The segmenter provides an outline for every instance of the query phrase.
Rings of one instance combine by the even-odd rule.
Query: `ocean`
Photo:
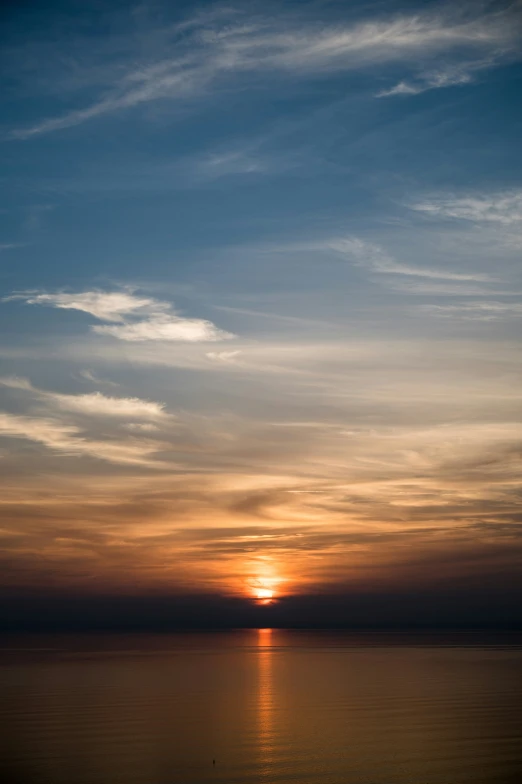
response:
[[[0,658],[0,781],[4,784],[346,784],[522,784],[522,638],[471,633],[403,634],[272,630],[271,629],[148,635],[47,635],[4,638]]]

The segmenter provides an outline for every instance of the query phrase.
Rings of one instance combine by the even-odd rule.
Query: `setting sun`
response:
[[[274,593],[271,589],[265,588],[256,589],[256,598],[259,600],[270,601],[274,598]]]
[[[249,588],[250,596],[259,604],[269,604],[276,600],[277,595],[276,586],[280,581],[276,578],[272,577],[263,577],[249,584]]]

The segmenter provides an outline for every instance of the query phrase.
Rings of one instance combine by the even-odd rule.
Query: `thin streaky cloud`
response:
[[[338,26],[325,29],[324,25],[301,24],[296,20],[257,17],[246,23],[224,22],[213,27],[195,22],[187,36],[180,41],[173,41],[170,46],[179,48],[178,56],[159,58],[157,62],[129,70],[124,78],[115,83],[108,80],[105,94],[89,106],[55,117],[50,117],[25,128],[13,129],[11,138],[22,139],[78,125],[98,117],[160,99],[191,98],[202,95],[210,85],[224,79],[256,72],[284,72],[295,75],[325,74],[337,71],[360,69],[378,64],[413,61],[415,65],[444,53],[451,53],[458,49],[496,52],[498,60],[516,51],[516,36],[512,19],[513,12],[509,11],[466,20],[454,14],[419,14],[359,22],[344,28]]]
[[[478,223],[496,223],[506,226],[522,223],[522,190],[517,188],[512,190],[487,193],[478,193],[460,196],[456,195],[447,195],[435,196],[411,205],[412,209],[435,217],[450,218]]]
[[[7,387],[7,388],[24,390],[32,392],[36,390],[28,379],[15,376],[7,376],[0,379],[0,386]]]
[[[213,342],[225,340],[232,338],[232,334],[218,328],[211,321],[200,319],[192,319],[177,317],[153,317],[148,319],[123,325],[108,325],[92,327],[92,331],[101,335],[107,335],[125,341],[133,342],[156,341],[205,342]]]
[[[274,164],[263,158],[259,155],[252,154],[241,150],[235,150],[226,152],[206,155],[201,158],[195,163],[194,168],[195,174],[206,179],[216,179],[222,176],[244,174],[257,174],[268,173],[269,170],[274,168]]]
[[[469,297],[518,297],[522,295],[522,291],[518,289],[506,290],[508,289],[497,289],[490,286],[482,285],[471,285],[464,282],[454,281],[451,283],[443,283],[415,280],[394,279],[390,285],[394,290],[408,294],[415,295],[428,296]]]
[[[24,439],[41,444],[52,450],[65,455],[86,456],[94,457],[111,463],[157,467],[164,467],[163,463],[153,461],[152,455],[160,450],[162,445],[157,442],[138,441],[120,442],[107,440],[102,441],[86,438],[77,426],[65,423],[55,419],[15,415],[0,411],[0,436]]]
[[[380,98],[387,97],[391,97],[399,95],[416,95],[430,88],[424,85],[412,84],[405,81],[401,81],[389,89],[382,90],[375,94],[375,97]]]
[[[286,322],[292,324],[306,326],[329,327],[333,327],[337,326],[335,322],[288,315],[267,311],[263,311],[252,309],[221,305],[216,305],[213,309],[257,318],[267,319],[271,321],[275,321]]]
[[[236,350],[232,351],[210,352],[206,352],[206,357],[213,361],[220,362],[228,363],[234,360],[242,353],[241,350]]]
[[[389,275],[395,275],[443,280],[469,282],[489,282],[495,279],[490,276],[480,273],[462,273],[449,270],[435,269],[427,267],[416,267],[399,263],[379,245],[362,240],[356,237],[349,237],[328,241],[327,247],[342,255],[347,257],[354,263],[378,273]]]
[[[506,303],[495,301],[484,301],[482,302],[466,302],[453,305],[436,305],[434,304],[421,306],[423,311],[439,317],[456,319],[460,320],[493,321],[522,318],[522,303]]]
[[[52,392],[35,387],[27,379],[15,377],[0,378],[0,386],[28,391],[57,408],[86,415],[146,419],[163,419],[167,417],[164,404],[133,397],[110,397],[98,392],[75,395]]]
[[[152,423],[148,422],[130,422],[122,425],[126,430],[138,432],[156,432],[160,429],[158,426]]]
[[[390,89],[378,92],[375,97],[380,98],[401,95],[417,95],[430,90],[465,85],[469,84],[472,80],[471,74],[465,73],[458,75],[441,75],[437,77],[429,78],[422,82],[412,83],[402,81]]]
[[[45,396],[55,403],[59,408],[89,415],[97,416],[120,417],[128,418],[163,419],[167,417],[164,404],[133,397],[122,398],[106,396],[99,392],[80,395],[70,395],[55,393],[46,393]]]
[[[430,90],[459,86],[468,85],[474,81],[476,74],[489,68],[494,65],[494,59],[488,58],[477,61],[455,64],[447,64],[420,74],[410,81],[402,80],[390,88],[382,90],[375,94],[377,98],[412,95],[417,95]]]
[[[106,378],[101,378],[89,369],[84,370],[80,371],[79,375],[85,380],[95,384],[100,385],[99,384],[113,387],[117,387],[120,385],[118,383]]]
[[[445,281],[462,282],[493,283],[499,280],[487,273],[473,272],[460,272],[447,269],[411,265],[402,263],[394,258],[385,248],[378,244],[353,235],[334,237],[323,239],[284,243],[274,246],[267,246],[257,249],[267,253],[313,253],[322,252],[333,253],[355,265],[366,269],[370,272],[381,275],[431,279]]]
[[[151,298],[135,296],[133,290],[116,292],[91,291],[76,293],[59,292],[54,294],[33,292],[26,292],[14,293],[3,301],[22,300],[29,304],[43,305],[63,309],[78,310],[92,315],[101,321],[123,322],[125,316],[134,315],[140,312],[156,313],[170,309],[170,305]]]
[[[99,320],[113,323],[91,327],[91,331],[101,335],[106,335],[125,341],[133,342],[156,341],[213,342],[230,339],[235,336],[204,319],[188,318],[178,315],[169,303],[148,297],[141,297],[134,294],[132,289],[119,292],[89,291],[74,294],[61,292],[55,294],[28,292],[17,293],[5,298],[4,301],[21,300],[29,304],[44,305],[62,309],[79,310],[90,314]]]
[[[0,252],[2,252],[18,248],[20,247],[24,247],[26,243],[0,243]]]

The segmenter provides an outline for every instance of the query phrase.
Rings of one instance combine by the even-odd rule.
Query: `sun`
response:
[[[249,584],[249,592],[252,599],[258,604],[268,605],[276,601],[277,597],[276,585],[280,582],[278,579],[271,577],[262,577],[264,578],[259,578]]]
[[[256,588],[256,598],[265,602],[270,602],[274,597],[274,593],[271,589],[265,588]]]

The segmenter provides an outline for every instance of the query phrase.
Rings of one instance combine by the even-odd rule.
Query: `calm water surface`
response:
[[[0,656],[0,781],[9,784],[170,784],[257,784],[503,784],[522,784],[522,646],[519,640],[462,635],[452,638],[254,630],[250,631],[144,636],[37,637],[4,639]]]

